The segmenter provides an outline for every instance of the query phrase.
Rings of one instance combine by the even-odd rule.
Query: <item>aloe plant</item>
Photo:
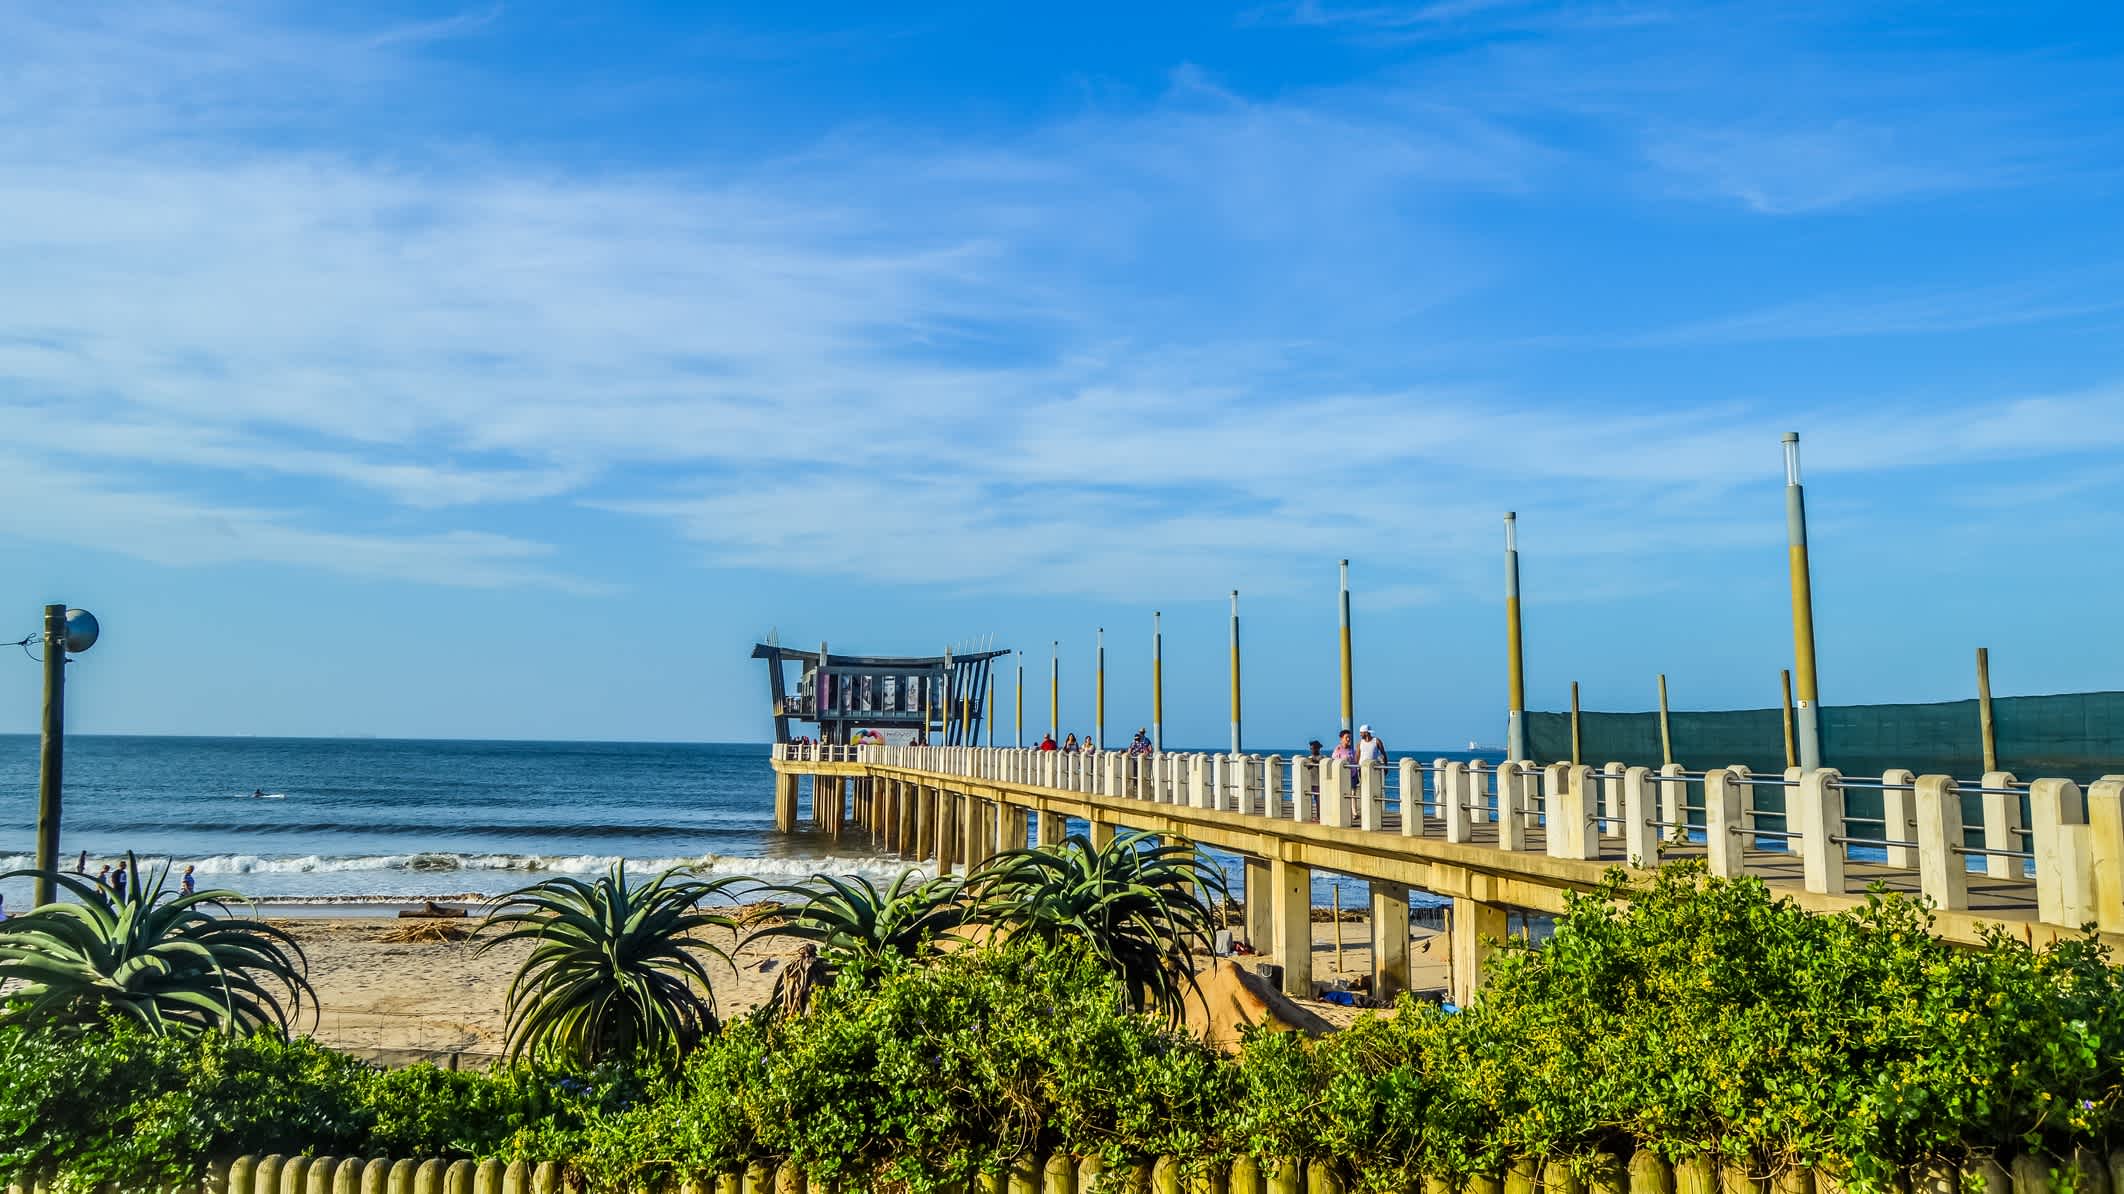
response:
[[[1102,850],[1083,835],[1072,835],[1060,844],[1004,852],[993,857],[967,881],[974,903],[972,919],[994,926],[1007,941],[1029,936],[1053,944],[1065,938],[1080,939],[1115,975],[1132,1010],[1157,1012],[1176,1023],[1184,1017],[1186,995],[1199,990],[1195,972],[1211,950],[1215,921],[1209,897],[1223,897],[1226,885],[1221,870],[1192,844],[1158,844],[1151,833],[1118,835]]]
[[[96,1023],[112,1013],[130,1019],[159,1034],[249,1033],[270,1027],[283,1033],[307,1001],[314,1015],[316,996],[307,979],[307,961],[294,937],[262,920],[230,913],[229,905],[243,900],[238,892],[215,889],[171,896],[166,861],[146,874],[129,853],[130,890],[119,896],[73,874],[19,869],[0,878],[47,878],[76,899],[54,901],[0,922],[0,983],[14,983],[0,1021],[61,1027]]]
[[[814,875],[808,885],[774,885],[764,891],[795,898],[793,902],[765,915],[766,923],[747,940],[777,936],[802,940],[815,945],[819,958],[834,975],[873,977],[888,957],[918,959],[936,952],[942,939],[965,922],[969,910],[958,882],[946,876],[919,882],[919,871],[904,870],[882,894],[867,878]]]
[[[588,1065],[607,1059],[640,1056],[671,1060],[717,1029],[712,979],[703,957],[730,962],[728,950],[698,936],[705,929],[735,930],[735,918],[699,907],[742,879],[698,880],[679,867],[663,871],[645,884],[630,884],[623,862],[592,884],[569,877],[554,877],[499,897],[474,933],[504,930],[481,941],[481,953],[517,939],[535,942],[506,992],[507,1050],[512,1059],[527,1057]]]

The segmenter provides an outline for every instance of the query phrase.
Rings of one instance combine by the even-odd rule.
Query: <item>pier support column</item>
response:
[[[775,792],[775,823],[777,832],[786,834],[795,832],[798,810],[798,776],[791,772],[777,772]]]
[[[1088,824],[1089,839],[1094,847],[1102,850],[1111,845],[1116,833],[1114,824],[1093,818]]]
[[[1034,814],[1029,810],[999,802],[995,806],[1000,824],[999,852],[1025,849],[1028,843],[1029,824]]]
[[[921,798],[920,792],[901,794],[909,809],[909,820],[912,831],[901,853],[904,857],[918,862],[929,856],[929,844],[933,838],[933,828],[930,822],[933,814],[930,804]]]
[[[879,796],[879,804],[873,830],[880,838],[879,847],[889,853],[901,848],[900,823],[897,809],[903,797],[899,783],[888,780]]]
[[[1270,861],[1248,857],[1244,861],[1242,881],[1246,941],[1257,953],[1266,952],[1273,947],[1275,932],[1272,867]]]
[[[981,863],[981,858],[988,858],[988,852],[981,838],[981,822],[988,819],[988,810],[980,806],[987,802],[977,797],[958,797],[958,814],[967,847],[960,851],[960,856],[966,859],[966,872],[970,875]]]
[[[1451,980],[1453,1000],[1457,1006],[1466,1007],[1473,1000],[1482,983],[1487,959],[1494,947],[1493,943],[1504,938],[1509,931],[1506,910],[1503,906],[1463,897],[1454,897],[1450,927],[1452,958]]]
[[[1312,874],[1310,867],[1280,859],[1272,860],[1270,882],[1274,924],[1274,950],[1283,972],[1282,990],[1288,995],[1311,998],[1313,977],[1313,933],[1310,898]]]
[[[1410,987],[1410,889],[1405,885],[1376,881],[1370,881],[1370,918],[1372,941],[1372,990],[1375,1000],[1385,1003]]]
[[[1067,838],[1067,817],[1060,813],[1049,812],[1040,814],[1038,826],[1038,843],[1043,847],[1058,846]]]
[[[961,858],[957,803],[940,789],[926,788],[922,790],[934,810],[933,822],[935,827],[934,850],[937,872],[940,876],[952,874],[955,860]]]

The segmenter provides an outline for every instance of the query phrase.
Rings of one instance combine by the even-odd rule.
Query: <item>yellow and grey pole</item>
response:
[[[1345,732],[1354,733],[1353,687],[1349,574],[1349,561],[1345,559],[1340,562],[1340,646],[1341,668],[1341,729]]]
[[[1054,640],[1052,644],[1051,673],[1050,737],[1059,737],[1059,640]]]
[[[1787,432],[1782,438],[1787,479],[1786,499],[1797,696],[1796,709],[1799,767],[1808,772],[1821,767],[1819,736],[1816,657],[1803,491],[1800,468],[1798,432]]]
[[[65,664],[68,647],[67,608],[59,603],[45,606],[42,639],[44,681],[40,753],[39,807],[35,853],[37,874],[33,881],[33,906],[41,907],[58,901],[55,875],[60,869],[58,850],[62,811]]]
[[[1508,659],[1508,757],[1514,761],[1526,761],[1524,675],[1518,564],[1516,544],[1516,511],[1504,514],[1505,530],[1505,559]]]
[[[986,699],[983,707],[987,741],[986,745],[990,748],[994,748],[994,721],[995,679],[991,671],[988,677]]]
[[[1667,678],[1662,672],[1658,677],[1659,709],[1659,726],[1662,749],[1663,764],[1671,764],[1675,762],[1670,729]]]
[[[1023,651],[1017,651],[1016,713],[1016,747],[1023,749],[1024,681]]]
[[[1103,627],[1097,630],[1096,641],[1095,716],[1096,747],[1101,751],[1105,751],[1105,736],[1106,720]]]
[[[1238,593],[1235,589],[1231,594],[1230,657],[1231,749],[1231,755],[1236,756],[1242,755],[1241,702],[1240,626],[1238,607]]]
[[[1162,614],[1154,610],[1152,685],[1152,748],[1154,753],[1162,753]]]

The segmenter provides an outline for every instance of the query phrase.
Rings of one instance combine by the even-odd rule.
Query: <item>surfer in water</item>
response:
[[[258,789],[254,789],[253,798],[256,799],[262,799],[265,795],[262,790],[262,788]]]

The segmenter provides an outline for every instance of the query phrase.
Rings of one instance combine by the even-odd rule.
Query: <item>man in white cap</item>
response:
[[[1370,726],[1367,724],[1360,727],[1360,731],[1357,755],[1359,763],[1386,762],[1386,752],[1382,740],[1374,736]]]

